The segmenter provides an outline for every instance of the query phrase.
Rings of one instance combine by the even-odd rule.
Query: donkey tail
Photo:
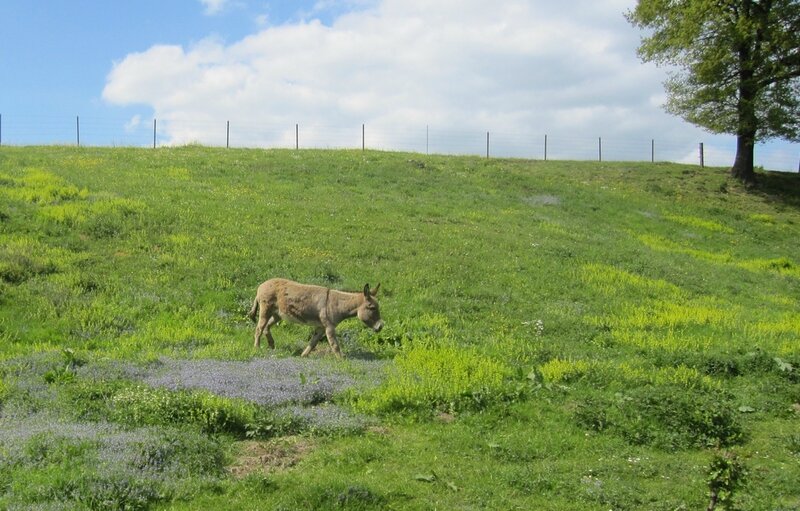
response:
[[[254,299],[252,307],[248,314],[248,316],[254,323],[256,320],[256,316],[258,308],[258,298]]]

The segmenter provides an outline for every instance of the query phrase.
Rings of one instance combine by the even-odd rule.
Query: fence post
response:
[[[654,163],[654,139],[651,139],[651,163]]]
[[[226,148],[227,150],[230,146],[229,147],[230,135],[230,121],[227,121],[226,124]]]
[[[488,160],[489,156],[489,140],[490,134],[487,130],[486,137],[486,157]]]
[[[80,147],[80,129],[79,116],[76,116],[76,133],[77,147]]]
[[[296,138],[296,150],[299,150],[299,123],[296,123],[296,134],[295,132]]]
[[[155,150],[156,146],[156,141],[157,125],[157,121],[154,117],[153,122],[153,147]]]
[[[600,137],[598,137],[598,161],[601,162],[602,162],[602,138]]]
[[[704,168],[704,144],[702,142],[699,144],[699,148],[700,166],[702,168]]]
[[[544,139],[544,161],[547,161],[547,152],[548,140],[548,136],[549,135],[545,134]]]

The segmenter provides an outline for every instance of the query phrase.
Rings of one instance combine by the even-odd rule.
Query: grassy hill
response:
[[[194,147],[164,149],[2,148],[0,162],[0,507],[219,509],[699,509],[709,505],[709,479],[739,482],[731,500],[742,509],[800,509],[800,225],[800,182],[795,175],[763,173],[758,187],[747,191],[720,170],[672,164],[548,162],[354,151],[225,150]],[[377,335],[352,320],[338,327],[347,361],[337,362],[322,348],[309,360],[296,359],[309,332],[293,324],[276,327],[276,351],[252,348],[253,325],[245,318],[258,284],[275,275],[347,290],[381,282],[380,304],[386,327]],[[288,391],[285,401],[272,401],[277,388]],[[713,475],[712,465],[734,470]]]

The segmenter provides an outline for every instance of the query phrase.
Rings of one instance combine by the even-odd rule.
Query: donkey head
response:
[[[357,311],[357,317],[367,326],[371,328],[376,332],[380,332],[384,325],[383,321],[380,316],[379,304],[375,298],[381,285],[379,284],[371,291],[368,284],[365,284],[363,292],[364,298],[363,302]]]

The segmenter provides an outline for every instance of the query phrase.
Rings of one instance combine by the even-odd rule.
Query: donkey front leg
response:
[[[314,350],[317,344],[322,337],[325,333],[325,329],[320,327],[315,329],[312,333],[308,345],[302,353],[301,356],[304,357],[308,356],[310,352]]]
[[[277,322],[275,316],[269,316],[266,314],[260,314],[259,317],[258,323],[255,330],[254,347],[256,348],[260,348],[260,339],[263,333],[266,335],[269,347],[273,350],[275,346],[274,339],[271,334],[270,327]]]
[[[328,326],[325,330],[326,335],[329,343],[334,353],[338,358],[342,358],[342,354],[339,347],[337,340],[334,326]]]

